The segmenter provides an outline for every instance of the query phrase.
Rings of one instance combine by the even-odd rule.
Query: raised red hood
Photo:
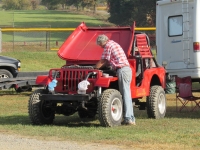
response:
[[[113,40],[121,45],[127,55],[128,56],[132,47],[133,38],[134,32],[134,28],[132,27],[87,27],[83,21],[75,30],[66,40],[59,49],[58,54],[59,57],[65,60],[67,60],[68,64],[70,62],[93,63],[97,62],[96,61],[100,60],[103,49],[99,46],[96,44],[96,40],[98,36],[98,35],[103,34],[107,35],[109,39]]]

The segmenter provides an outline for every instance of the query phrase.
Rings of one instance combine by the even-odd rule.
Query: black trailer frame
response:
[[[38,75],[48,75],[48,72],[46,71],[42,71],[44,72],[19,72],[17,77],[15,78],[6,78],[0,79],[0,90],[3,90],[11,88],[15,88],[16,91],[19,88],[29,86],[29,87],[40,86],[36,84],[36,79]]]

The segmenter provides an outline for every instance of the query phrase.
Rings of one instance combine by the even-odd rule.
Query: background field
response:
[[[21,10],[20,11],[14,10],[16,11],[0,11],[0,13],[1,19],[0,17],[1,26],[22,27],[51,27],[56,28],[54,27],[62,28],[60,27],[67,28],[74,28],[78,26],[81,22],[86,22],[88,26],[103,26],[110,25],[110,23],[108,22],[102,22],[103,19],[104,21],[107,16],[108,18],[108,14],[104,13],[99,13],[96,15],[92,15],[92,13],[83,12],[88,15],[81,14],[77,12],[61,11],[41,10],[30,11],[24,10],[25,11]],[[95,18],[98,17],[98,19]]]
[[[49,52],[44,51],[40,52],[34,51],[35,52],[27,51],[22,51],[18,52],[14,51],[15,52],[2,52],[1,55],[7,56],[19,59],[21,62],[21,71],[47,71],[51,68],[59,68],[65,64],[66,62],[66,61],[59,58],[57,54],[57,51],[47,51]]]
[[[104,128],[100,126],[97,118],[93,120],[82,120],[78,118],[77,113],[70,117],[62,116],[57,116],[53,125],[45,126],[35,126],[31,125],[28,115],[28,102],[31,92],[17,93],[13,89],[6,91],[0,91],[0,132],[7,134],[17,134],[33,138],[48,140],[52,139],[55,140],[70,140],[84,142],[93,142],[101,144],[107,143],[108,144],[113,144],[121,146],[125,146],[125,148],[152,149],[200,149],[200,127],[199,122],[200,114],[200,110],[189,112],[185,111],[181,113],[176,112],[175,103],[175,94],[167,94],[167,110],[166,117],[160,120],[148,119],[147,117],[146,110],[139,110],[135,107],[134,111],[136,118],[137,126],[123,126],[112,128]],[[29,51],[25,49],[21,51],[2,52],[1,55],[9,56],[17,58],[22,61],[22,67],[21,71],[45,71],[51,68],[59,68],[66,62],[57,57],[56,51],[43,52],[37,51]],[[49,17],[45,16],[44,13],[31,12],[27,13],[32,17],[24,16],[20,19],[20,14],[27,14],[24,12],[22,13],[18,13],[19,17],[17,22],[15,24],[21,25],[23,24],[28,26],[33,24],[37,25],[38,21],[44,24],[50,23],[57,27],[76,27],[80,21],[90,22],[90,25],[105,24],[102,21],[93,17],[83,15],[79,16],[75,14],[70,13],[70,17],[66,17],[66,12],[57,13],[55,17],[53,12],[49,12]],[[75,21],[77,17],[79,21]],[[52,16],[54,19],[50,20]],[[61,21],[58,20],[62,17]],[[80,18],[84,16],[84,19]]]
[[[6,28],[10,27],[21,28],[76,28],[81,22],[85,22],[87,26],[109,26],[114,25],[106,21],[109,15],[107,12],[101,11],[94,15],[89,12],[80,13],[78,12],[60,11],[40,10],[35,11],[0,11],[0,28]],[[59,48],[66,38],[70,35],[72,31],[58,31],[50,32],[46,31],[34,32],[29,31],[27,32],[3,32],[2,37],[2,51],[19,51],[23,50],[30,51],[42,51],[49,50],[55,48]]]

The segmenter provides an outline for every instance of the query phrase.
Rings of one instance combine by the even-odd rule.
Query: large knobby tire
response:
[[[40,99],[39,95],[41,94],[45,94],[47,92],[43,89],[39,89],[37,90],[36,90],[31,94],[28,105],[28,111],[30,120],[33,125],[37,125],[52,124],[55,117],[55,111],[51,109],[50,104]],[[48,108],[47,106],[48,104]]]
[[[119,91],[118,91],[114,89],[108,89],[104,91],[99,99],[98,106],[98,112],[100,124],[105,127],[110,127],[117,126],[121,125],[123,114],[123,104],[122,97]]]
[[[3,69],[0,69],[0,79],[7,78],[13,78],[13,77],[12,73],[7,70]]]
[[[150,94],[147,98],[147,113],[149,118],[153,118],[158,119],[164,118],[166,111],[166,98],[164,89],[160,86],[155,85],[150,88]]]

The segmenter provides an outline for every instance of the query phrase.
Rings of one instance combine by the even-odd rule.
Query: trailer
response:
[[[157,59],[158,63],[164,66],[169,76],[172,77],[176,75],[180,77],[191,76],[193,81],[200,81],[200,22],[200,17],[198,16],[200,13],[200,0],[163,0],[161,1],[157,1],[156,10],[156,35],[157,55]]]
[[[18,92],[31,91],[32,89],[32,87],[40,87],[40,85],[36,84],[36,77],[39,75],[46,75],[49,73],[46,71],[40,71],[36,72],[19,72],[16,78],[0,78],[0,90],[4,90],[8,89],[13,88]]]

